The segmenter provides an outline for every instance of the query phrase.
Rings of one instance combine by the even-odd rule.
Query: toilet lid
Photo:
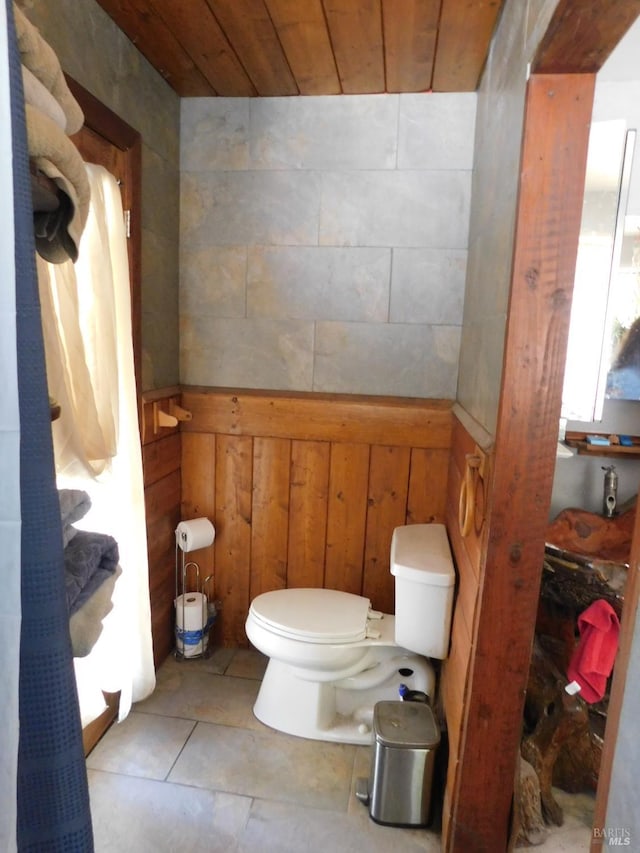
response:
[[[320,643],[335,643],[354,642],[364,639],[366,635],[367,616],[370,609],[370,600],[350,593],[326,589],[296,589],[292,588],[264,593],[256,597],[251,604],[250,612],[255,619],[269,630],[282,636],[302,641]]]

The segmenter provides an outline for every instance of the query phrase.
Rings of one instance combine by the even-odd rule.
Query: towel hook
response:
[[[178,405],[174,400],[169,400],[169,412],[164,410],[160,407],[160,403],[156,402],[153,405],[153,414],[154,434],[158,433],[160,428],[175,428],[179,421],[188,421],[192,420],[192,413]]]

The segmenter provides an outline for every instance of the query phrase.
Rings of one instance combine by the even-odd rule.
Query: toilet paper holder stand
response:
[[[200,567],[198,563],[192,560],[186,561],[184,552],[176,545],[175,597],[176,617],[175,631],[176,641],[175,656],[176,660],[207,658],[211,655],[208,645],[208,634],[215,621],[216,614],[220,607],[220,602],[213,601],[213,574],[208,575],[201,583],[200,578]],[[183,629],[185,624],[185,606],[186,596],[190,593],[202,594],[205,598],[207,603],[206,621],[199,632],[200,636],[199,641],[200,652],[189,655],[185,655],[186,641],[182,640],[183,652],[178,649],[179,632],[177,611],[181,595],[182,617],[182,623]],[[187,592],[187,586],[193,586],[187,582],[190,568],[195,570],[195,588],[191,588]],[[180,567],[178,558],[178,550],[182,556]]]

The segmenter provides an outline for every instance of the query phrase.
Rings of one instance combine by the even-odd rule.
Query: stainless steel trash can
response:
[[[368,804],[370,817],[378,823],[397,826],[421,826],[428,824],[430,817],[431,789],[436,749],[440,742],[440,730],[431,708],[424,703],[396,701],[381,701],[374,706],[373,731],[374,735],[373,752],[369,780],[360,780],[356,793],[359,799]]]

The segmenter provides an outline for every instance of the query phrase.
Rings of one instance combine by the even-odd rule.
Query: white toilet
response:
[[[278,731],[313,739],[360,744],[370,744],[374,705],[379,701],[399,698],[400,684],[433,697],[435,682],[434,668],[426,658],[444,659],[448,653],[455,574],[445,526],[440,524],[416,524],[396,528],[392,536],[390,566],[395,579],[396,616],[373,611],[368,598],[330,589],[286,589],[263,593],[252,601],[245,630],[252,645],[270,658],[254,708],[256,718]]]

